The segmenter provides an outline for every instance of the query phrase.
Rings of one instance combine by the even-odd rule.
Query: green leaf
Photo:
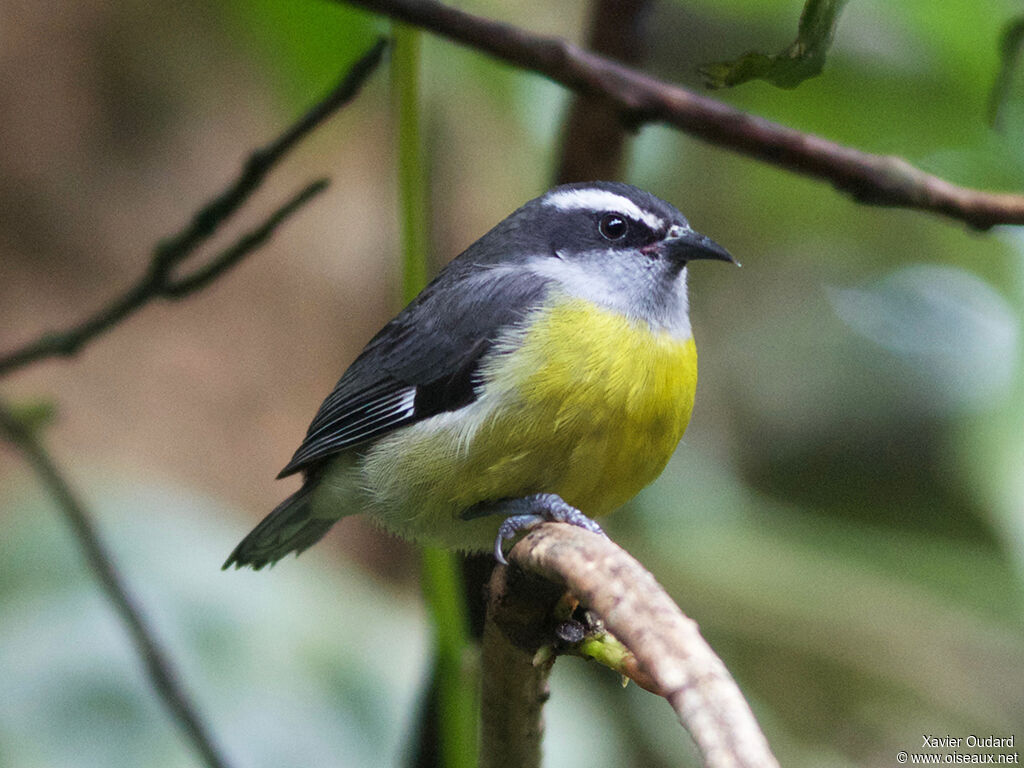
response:
[[[839,16],[846,0],[807,0],[800,18],[797,38],[789,47],[776,54],[750,52],[734,60],[707,64],[698,69],[708,87],[714,89],[732,87],[754,79],[761,79],[783,88],[794,88],[805,80],[820,74],[824,67],[827,52],[831,46]]]
[[[238,39],[238,44],[268,64],[267,70],[280,85],[282,97],[299,108],[316,98],[324,84],[334,80],[347,59],[353,60],[373,44],[374,40],[386,30],[386,25],[378,18],[360,9],[336,3],[325,3],[302,0],[230,0],[218,7]]]

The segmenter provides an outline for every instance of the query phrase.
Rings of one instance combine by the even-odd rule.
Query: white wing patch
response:
[[[300,466],[312,457],[329,452],[340,450],[347,446],[379,433],[382,429],[401,424],[413,416],[415,408],[416,387],[410,387],[394,392],[390,392],[359,404],[353,408],[344,410],[330,418],[323,419],[307,436],[285,471],[294,466]]]
[[[647,226],[656,231],[664,227],[665,223],[661,218],[648,211],[642,209],[632,201],[623,196],[607,190],[596,188],[586,188],[555,191],[548,194],[542,199],[543,204],[551,206],[563,211],[580,209],[600,211],[609,211],[621,213],[635,220],[644,222]]]

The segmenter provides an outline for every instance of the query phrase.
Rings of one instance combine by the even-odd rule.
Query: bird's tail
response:
[[[237,568],[250,565],[256,571],[294,551],[298,554],[320,540],[337,520],[313,517],[310,502],[314,483],[306,483],[302,488],[279,504],[234,550],[222,567],[226,569],[233,565]]]

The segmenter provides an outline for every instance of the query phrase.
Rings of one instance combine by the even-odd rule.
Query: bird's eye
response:
[[[628,229],[628,225],[624,217],[618,214],[612,213],[607,213],[600,220],[598,228],[601,235],[608,240],[618,240],[625,236]]]

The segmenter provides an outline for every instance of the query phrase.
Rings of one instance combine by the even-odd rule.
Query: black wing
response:
[[[278,477],[283,477],[308,468],[341,451],[395,429],[445,411],[454,410],[475,400],[474,376],[480,361],[501,331],[518,322],[544,299],[549,283],[530,273],[455,261],[451,264],[409,305],[372,339],[339,381],[317,413],[301,446]]]

